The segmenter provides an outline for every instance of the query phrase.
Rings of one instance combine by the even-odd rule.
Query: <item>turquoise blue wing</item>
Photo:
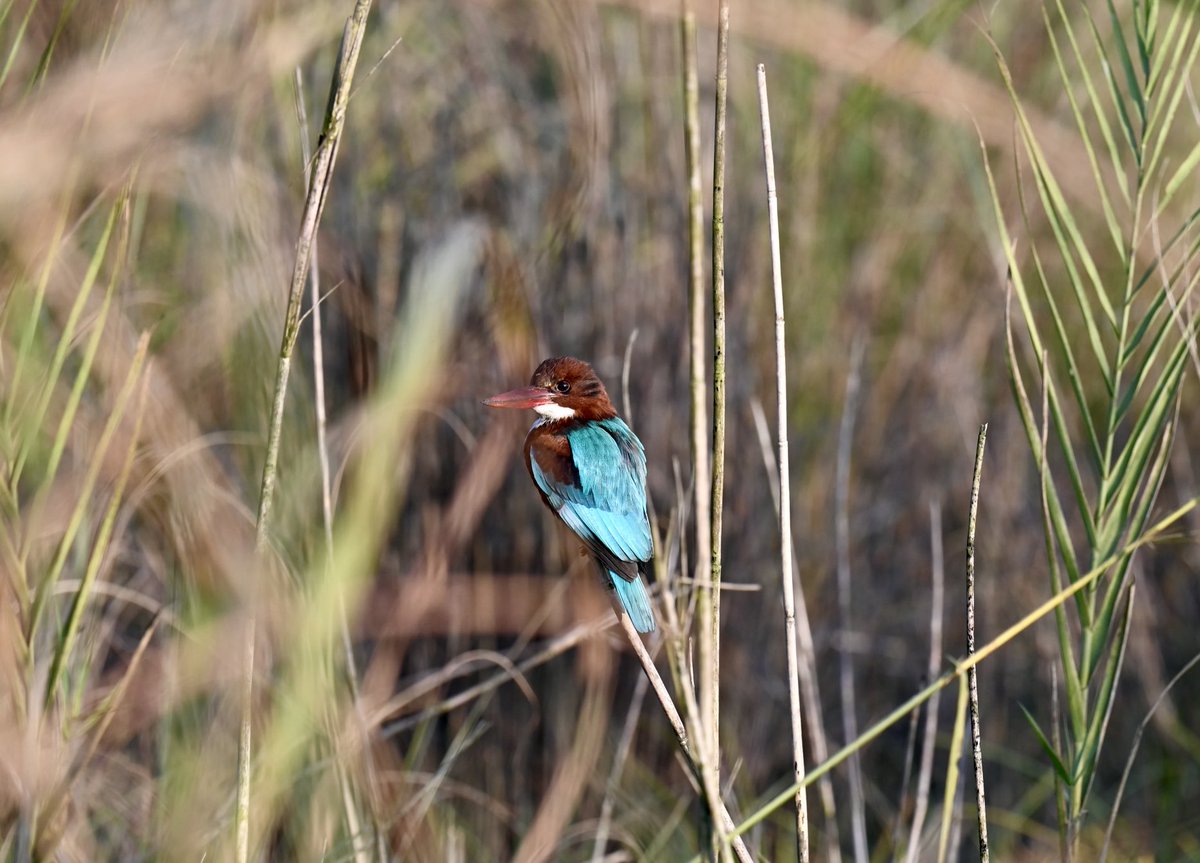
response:
[[[597,544],[619,561],[650,561],[653,551],[651,533],[646,511],[645,479],[646,467],[644,450],[640,441],[620,418],[582,424],[566,432],[575,469],[571,482],[561,482],[543,472],[533,458],[530,469],[535,482],[563,521],[590,545]]]

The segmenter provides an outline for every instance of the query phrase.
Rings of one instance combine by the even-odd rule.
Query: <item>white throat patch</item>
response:
[[[534,410],[543,417],[550,420],[562,420],[569,419],[575,416],[576,412],[572,409],[555,403],[550,403],[535,406]]]

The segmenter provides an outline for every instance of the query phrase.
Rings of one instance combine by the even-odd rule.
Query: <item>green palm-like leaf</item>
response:
[[[1056,625],[1066,687],[1070,736],[1063,752],[1056,751],[1030,718],[1055,774],[1070,787],[1066,824],[1076,825],[1084,813],[1114,701],[1115,682],[1123,660],[1132,605],[1131,569],[1135,550],[1144,544],[1156,500],[1162,488],[1178,423],[1181,392],[1197,330],[1196,319],[1184,316],[1199,277],[1194,276],[1200,241],[1195,235],[1200,210],[1174,220],[1175,203],[1200,165],[1200,145],[1189,143],[1185,152],[1173,159],[1173,130],[1200,52],[1200,26],[1194,6],[1178,5],[1165,17],[1157,0],[1142,0],[1124,17],[1113,0],[1105,1],[1107,17],[1103,31],[1084,3],[1069,15],[1063,0],[1052,2],[1063,35],[1055,32],[1048,9],[1043,14],[1055,60],[1095,184],[1103,232],[1094,238],[1065,198],[1029,122],[1002,56],[997,65],[1013,102],[1019,136],[1036,194],[1029,202],[1017,187],[1023,227],[1031,237],[1044,223],[1052,244],[1031,243],[1025,262],[1016,258],[990,167],[987,174],[1000,235],[1010,269],[1010,284],[1025,323],[1023,345],[1017,346],[1011,324],[1007,328],[1006,357],[1016,403],[1039,474],[1050,585],[1056,594],[1082,577],[1079,561],[1090,561],[1086,586],[1075,594],[1076,623],[1067,619],[1068,605],[1056,608]],[[1042,426],[1039,432],[1023,370],[1035,368],[1042,382]],[[1068,423],[1055,371],[1066,374],[1075,409]],[[1101,271],[1099,249],[1115,248],[1120,277]],[[1052,477],[1047,456],[1051,435],[1064,458]],[[1075,496],[1071,510],[1057,489],[1067,479]],[[1091,35],[1087,54],[1075,32],[1080,25]],[[1149,261],[1145,249],[1153,241],[1156,254]],[[1029,292],[1040,290],[1039,303],[1035,308]],[[1077,513],[1084,530],[1072,526]]]

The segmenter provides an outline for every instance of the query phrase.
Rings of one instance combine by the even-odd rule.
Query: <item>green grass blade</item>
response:
[[[14,63],[22,45],[30,22],[39,5],[39,0],[31,0],[14,36],[2,68],[0,68],[0,89],[4,86],[11,72]],[[8,7],[6,5],[6,14]]]
[[[63,412],[44,472],[47,485],[56,474],[87,382],[90,376],[96,353],[103,334],[121,271],[125,243],[124,238],[120,244],[115,266],[111,270],[101,307],[91,325],[91,333],[80,360],[73,385]]]
[[[1117,187],[1127,208],[1131,203],[1129,185],[1130,179],[1126,175],[1124,162],[1122,158],[1106,112],[1103,108],[1089,67],[1080,49],[1074,30],[1062,4],[1062,0],[1055,0],[1059,16],[1063,24],[1063,28],[1071,45],[1079,78],[1083,81],[1114,175],[1125,182],[1118,182]],[[1047,29],[1053,36],[1053,30]]]
[[[1170,82],[1170,91],[1167,98],[1161,103],[1164,107],[1153,115],[1146,139],[1154,142],[1144,171],[1145,177],[1154,177],[1171,136],[1167,133],[1175,126],[1176,113],[1190,84],[1190,74],[1200,57],[1200,35],[1192,40],[1190,49],[1184,54],[1184,44],[1180,45],[1179,56],[1169,62],[1166,68],[1164,81]],[[1169,182],[1168,187],[1160,197],[1158,209],[1165,209],[1173,198],[1179,186],[1172,188]]]
[[[30,614],[27,642],[33,644],[47,597],[52,587],[60,578],[68,555],[88,509],[109,446],[124,417],[128,404],[145,362],[149,338],[147,334],[142,334],[124,382],[114,402],[112,410],[95,448],[79,492],[79,496],[49,568],[37,585]]]
[[[1110,327],[1116,327],[1116,316],[1095,263],[1037,138],[1020,99],[1015,90],[1010,71],[999,52],[993,49],[1018,122],[1022,143],[1029,157],[1037,181],[1036,186],[1064,257],[1064,262],[1071,270],[1074,287],[1081,282],[1074,268],[1074,260],[1077,256]],[[1083,293],[1080,298],[1082,308],[1087,316],[1089,334],[1103,374],[1108,378],[1107,356],[1099,345],[1090,304]],[[1104,177],[1098,176],[1095,181],[1102,183]],[[1060,231],[1068,238],[1069,243],[1060,235]]]
[[[1157,17],[1158,5],[1157,0],[1144,0],[1135,7],[1133,18],[1134,28],[1134,42],[1137,53],[1138,69],[1142,82],[1148,82],[1151,69],[1151,59],[1154,53],[1154,43],[1157,26]],[[1147,89],[1145,98],[1150,98]]]
[[[1101,168],[1085,117],[1071,86],[1071,77],[1067,71],[1058,40],[1051,22],[1047,8],[1043,6],[1042,15],[1060,77],[1062,81],[1081,140],[1084,146],[1100,198],[1101,210],[1113,247],[1124,262],[1127,251],[1120,227],[1108,193],[1108,185],[1104,180],[1104,172]],[[1077,68],[1083,68],[1083,64],[1077,59]],[[1113,166],[1120,164],[1114,161]]]
[[[1132,585],[1125,591],[1127,598],[1126,610],[1115,638],[1108,642],[1109,657],[1095,703],[1096,708],[1088,735],[1081,744],[1078,768],[1078,781],[1083,785],[1083,797],[1087,796],[1094,776],[1098,753],[1105,735],[1113,706],[1116,680],[1124,661],[1125,651],[1128,643],[1129,623],[1132,616],[1133,602],[1133,592]]]
[[[1194,173],[1197,166],[1200,162],[1200,142],[1198,142],[1184,159],[1177,170],[1168,181],[1161,197],[1159,207],[1161,212],[1173,198],[1180,188],[1189,180],[1194,181]]]
[[[92,547],[84,576],[73,598],[66,622],[55,644],[55,650],[45,689],[44,707],[49,709],[55,698],[59,681],[73,650],[83,613],[102,565],[108,555],[111,536],[138,447],[146,393],[146,375],[140,375],[140,387],[134,411],[134,426],[120,471],[107,509]],[[97,457],[97,463],[104,456],[101,450]]]
[[[985,146],[981,140],[985,173],[991,194],[996,222],[1008,265],[1009,282],[1018,299],[1033,348],[1039,360],[1045,353],[1030,305],[1025,283],[1020,271],[1000,206],[1000,201]],[[1011,318],[1006,304],[1007,361],[1010,379],[1030,446],[1039,463],[1043,456],[1040,438],[1020,372],[1012,336]],[[1063,554],[1064,564],[1073,583],[1079,576],[1079,569],[1057,492],[1051,484],[1048,492],[1051,515]],[[1057,394],[1047,369],[1041,371],[1046,380],[1049,397],[1057,428],[1065,429],[1065,424],[1061,425],[1061,411],[1056,410]]]
[[[959,693],[956,708],[956,716],[952,731],[944,789],[943,807],[937,858],[938,863],[946,863],[955,799],[959,786],[958,777],[963,746],[964,730],[966,721],[968,688],[966,674],[959,677]]]
[[[1070,626],[1067,618],[1065,606],[1055,607],[1055,621],[1067,698],[1068,713],[1075,738],[1080,739],[1085,732],[1087,721],[1086,699],[1077,668]],[[1051,480],[1044,455],[1048,433],[1047,409],[1048,393],[1043,389],[1043,419],[1039,442],[1043,455],[1038,461],[1039,481],[1039,499],[1043,525],[1043,534],[1052,592],[1058,595],[1064,587],[1059,561],[1060,554],[1056,541],[1057,534],[1053,525],[1049,500]],[[1076,602],[1081,620],[1088,620],[1088,606],[1083,596],[1078,594]]]
[[[1183,220],[1145,269],[1135,285],[1135,294],[1151,282],[1153,276],[1157,273],[1170,252],[1175,248],[1200,221],[1200,206],[1190,212],[1187,218]],[[1200,252],[1200,235],[1192,239],[1191,244],[1172,270],[1170,277],[1166,280],[1168,284],[1172,284],[1178,280],[1188,262]]]
[[[73,12],[78,0],[68,0],[61,9],[56,21],[55,27],[48,41],[41,54],[37,68],[26,88],[26,94],[34,91],[45,79],[57,44],[65,29],[68,21]]]
[[[1167,335],[1182,325],[1177,320],[1178,309],[1185,308],[1200,278],[1198,273],[1191,280],[1180,297],[1172,299],[1165,287],[1160,293],[1152,307],[1155,318],[1159,316],[1159,311],[1166,310],[1134,371],[1133,379],[1125,386],[1116,414],[1117,422],[1121,421],[1130,408],[1137,393],[1146,391],[1146,383],[1167,340]],[[1182,346],[1186,351],[1188,338],[1192,335],[1184,331],[1181,341],[1173,343],[1173,352]],[[1156,392],[1162,388],[1161,378],[1149,391]]]
[[[1147,81],[1146,92],[1153,102],[1159,90],[1168,58],[1174,56],[1176,42],[1182,43],[1187,41],[1198,18],[1186,3],[1176,3],[1158,50],[1154,52]]]
[[[1124,75],[1129,98],[1133,100],[1143,129],[1145,129],[1147,113],[1144,96],[1128,47],[1120,17],[1112,0],[1108,0],[1107,5],[1109,11],[1111,28],[1110,39],[1115,43]]]
[[[1119,501],[1112,520],[1113,532],[1120,541],[1123,536],[1132,540],[1121,544],[1124,548],[1141,541],[1153,504],[1159,493],[1169,461],[1174,432],[1177,426],[1179,402],[1174,403],[1175,422],[1163,422],[1153,465],[1147,471],[1144,462],[1139,465],[1135,480],[1128,483],[1128,492],[1131,496],[1138,487],[1142,489],[1138,505],[1131,508],[1131,500]],[[1098,615],[1098,631],[1108,633],[1132,558],[1131,553],[1118,559],[1115,576],[1110,582]],[[1095,643],[1084,657],[1085,683],[1097,666],[1102,650],[1102,643]]]
[[[1065,205],[1055,187],[1054,179],[1043,171],[1035,159],[1034,170],[1037,187],[1047,221],[1051,228],[1068,276],[1068,281],[1083,317],[1094,358],[1107,387],[1112,388],[1112,372],[1088,294],[1088,287],[1076,264],[1077,258],[1089,278],[1093,294],[1099,301],[1104,314],[1112,329],[1116,329],[1116,315],[1106,294],[1095,264],[1069,211],[1061,208]]]
[[[1039,254],[1035,249],[1031,249],[1036,269],[1042,282],[1044,296],[1051,314],[1060,354],[1067,366],[1067,374],[1080,416],[1083,422],[1093,467],[1099,474],[1103,456],[1099,439],[1086,395],[1082,388],[1083,377],[1070,348],[1070,342],[1063,319],[1053,294],[1049,287]],[[1073,448],[1067,435],[1065,423],[1060,410],[1055,410],[1056,420],[1056,434],[1062,446],[1068,468],[1081,510],[1089,513],[1085,518],[1089,536],[1094,533],[1086,496],[1084,492]],[[1058,408],[1058,400],[1056,395],[1053,399],[1054,408]]]
[[[1044,463],[1044,451],[1018,362],[1012,337],[1011,321],[1006,312],[1006,348],[1006,359],[1008,366],[1010,381],[1031,449],[1038,464]],[[1070,533],[1057,492],[1050,477],[1046,476],[1043,482],[1043,490],[1046,500],[1050,521],[1053,526],[1053,534],[1058,543],[1069,578],[1074,583],[1079,577],[1078,563],[1071,542]],[[1047,390],[1051,386],[1047,377]]]
[[[114,206],[110,212],[101,236],[94,249],[86,272],[78,293],[64,325],[45,380],[39,382],[40,392],[32,414],[28,419],[27,427],[31,429],[41,429],[55,389],[62,375],[62,371],[78,329],[80,319],[99,275],[120,207]],[[28,458],[36,442],[36,433],[25,434],[12,471],[10,482],[14,488],[18,484]],[[47,281],[52,264],[48,262],[45,277]],[[39,484],[47,483],[53,479],[47,476]]]
[[[1074,779],[1068,770],[1033,716],[1024,705],[1018,701],[1018,705],[1030,727],[1034,732],[1040,745],[1051,762],[1052,767],[1062,782],[1069,786],[1074,784]]]
[[[1093,45],[1105,78],[1110,103],[1116,112],[1129,150],[1139,168],[1141,163],[1141,155],[1138,136],[1131,121],[1124,96],[1117,82],[1103,39],[1087,4],[1081,4],[1083,13],[1088,23]]]
[[[38,332],[46,292],[56,259],[66,233],[70,211],[69,200],[65,198],[60,204],[59,215],[38,279],[26,321],[20,335],[19,344],[11,376],[7,382],[11,395],[5,401],[5,427],[11,427],[20,401],[26,390],[41,391],[42,382],[29,386],[25,384],[25,368],[33,348],[34,338]],[[17,485],[14,479],[11,484]]]
[[[1105,487],[1109,492],[1109,499],[1115,501],[1106,519],[1108,527],[1100,532],[1105,541],[1101,548],[1102,554],[1115,547],[1120,529],[1127,524],[1128,503],[1167,421],[1170,409],[1179,394],[1188,355],[1188,343],[1186,339],[1176,344],[1151,394],[1150,400],[1138,417],[1128,441],[1122,449],[1111,476],[1107,478]],[[1194,324],[1190,332],[1196,332]]]

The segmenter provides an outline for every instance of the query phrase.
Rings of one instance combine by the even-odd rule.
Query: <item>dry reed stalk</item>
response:
[[[847,644],[851,630],[851,577],[849,523],[849,477],[855,415],[858,407],[864,346],[861,337],[855,339],[851,350],[850,367],[847,375],[845,401],[839,430],[835,474],[835,528],[837,552],[836,576],[840,627],[843,640],[839,650],[839,683],[842,706],[843,737],[847,745],[859,738],[856,715],[853,658]],[[851,754],[848,767],[853,848],[856,863],[867,863],[869,854],[866,840],[864,792],[859,758],[856,752]]]
[[[688,178],[689,320],[689,370],[691,405],[689,432],[692,462],[696,536],[696,581],[708,583],[710,568],[710,478],[707,412],[705,401],[706,378],[705,361],[705,299],[703,287],[703,208],[700,161],[699,105],[695,14],[685,5],[681,26],[683,48],[686,167]]]
[[[683,44],[686,164],[689,184],[688,203],[690,387],[691,407],[689,419],[690,445],[692,461],[696,552],[694,578],[702,586],[697,595],[698,617],[706,622],[711,614],[711,533],[712,529],[710,489],[711,479],[708,420],[705,399],[706,381],[705,358],[705,299],[703,285],[703,206],[701,184],[698,82],[695,15],[684,0],[685,6],[681,27]],[[703,765],[708,759],[708,747],[698,733],[698,757]],[[702,623],[700,637],[702,651],[707,649],[706,623]],[[707,718],[700,716],[700,727],[704,729]]]
[[[808,731],[810,750],[814,763],[821,764],[829,758],[828,744],[820,706],[821,702],[817,673],[815,646],[802,583],[797,577],[794,585],[795,591],[797,634],[800,661],[799,676],[801,699]],[[836,807],[831,776],[823,772],[816,781],[825,822],[825,863],[841,863],[841,854]],[[756,399],[751,405],[763,460],[769,477],[775,477],[777,472],[776,461],[769,438],[770,434],[761,403]],[[772,500],[778,518],[780,504],[778,487],[771,483]],[[793,571],[800,570],[793,546]]]
[[[288,379],[301,320],[300,313],[312,252],[341,135],[352,81],[363,39],[371,0],[357,0],[344,29],[321,136],[314,159],[297,245],[276,375],[256,523],[255,546],[260,558],[266,552],[268,522],[273,501]],[[248,587],[248,611],[243,656],[235,818],[235,861],[247,863],[250,856],[250,806],[254,672],[257,631],[256,618],[256,584]]]
[[[967,648],[969,658],[975,654],[975,543],[979,492],[988,425],[984,423],[980,427],[978,436],[969,513],[966,555],[967,594],[966,599]],[[980,858],[982,863],[990,861],[986,819],[986,800],[984,783],[977,681],[977,666],[972,666],[968,671],[968,683],[970,704],[971,738],[976,792]]]
[[[787,427],[787,384],[785,338],[785,315],[782,280],[778,208],[769,107],[765,67],[760,63],[757,67],[757,83],[762,132],[769,221],[775,315],[778,445],[778,469],[781,578],[784,604],[789,700],[793,753],[793,778],[797,786],[796,799],[797,859],[805,863],[809,860],[808,815],[807,797],[803,783],[805,770],[800,702],[796,618],[792,565],[793,551],[791,526],[790,475]]]
[[[700,704],[705,740],[698,742],[705,751],[703,779],[710,804],[715,805],[719,799],[720,775],[719,691],[720,684],[720,585],[722,574],[722,541],[725,441],[725,296],[724,199],[728,70],[729,0],[720,0],[718,13],[713,184],[712,249],[713,356],[712,477],[710,491],[710,560],[709,587],[700,594],[704,602],[700,610]],[[728,858],[724,825],[713,809],[713,859]]]
[[[641,663],[646,676],[673,730],[690,772],[697,781],[718,824],[717,829],[723,837],[731,833],[736,825],[720,797],[710,797],[688,736],[686,726],[648,651],[624,609],[613,599],[613,609],[630,644]],[[740,835],[722,839],[721,855],[728,856],[730,849],[741,863],[753,863],[753,858]]]

